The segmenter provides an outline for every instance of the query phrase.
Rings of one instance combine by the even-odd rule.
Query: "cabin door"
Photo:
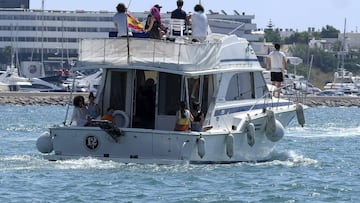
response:
[[[137,128],[154,129],[155,124],[156,98],[157,76],[157,72],[153,71],[149,71],[137,70],[136,72],[135,89],[133,109],[133,116],[132,127]]]
[[[179,108],[179,104],[181,100],[181,95],[183,91],[182,84],[184,84],[184,80],[183,80],[181,75],[172,74],[166,73],[159,73],[159,83],[157,101],[158,105],[156,119],[156,129],[163,130],[174,130],[176,119],[176,113]]]

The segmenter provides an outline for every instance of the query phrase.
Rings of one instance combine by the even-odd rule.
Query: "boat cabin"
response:
[[[262,74],[263,70],[260,66],[255,55],[246,43],[233,36],[224,39],[219,36],[215,36],[212,41],[205,44],[180,43],[146,39],[130,39],[130,54],[126,57],[126,39],[107,39],[99,40],[83,41],[80,60],[103,69],[103,77],[97,93],[97,98],[103,114],[109,106],[120,113],[114,118],[118,127],[138,128],[162,130],[174,130],[176,119],[176,112],[180,109],[179,105],[182,100],[187,104],[187,108],[191,111],[193,102],[200,102],[200,107],[206,118],[203,125],[211,125],[219,116],[249,110],[250,106],[243,108],[222,108],[225,104],[236,106],[241,101],[261,99],[269,92]],[[104,55],[95,55],[87,49],[94,49],[94,45],[98,52]],[[230,45],[225,43],[228,39]],[[143,43],[147,40],[148,44]]]

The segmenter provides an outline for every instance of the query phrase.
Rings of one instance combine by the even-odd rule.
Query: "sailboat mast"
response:
[[[42,0],[42,21],[41,19],[42,25],[41,40],[41,64],[43,65],[44,58],[43,53],[44,55],[43,51],[44,47],[43,42],[44,44],[44,38],[43,40],[44,36],[44,0]]]
[[[343,36],[342,49],[342,53],[341,57],[342,55],[341,64],[341,68],[342,72],[344,70],[345,54],[347,52],[346,41],[346,19],[345,17],[344,26]]]

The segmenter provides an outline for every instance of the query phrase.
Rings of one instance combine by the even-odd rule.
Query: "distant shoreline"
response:
[[[12,104],[15,105],[63,105],[72,104],[72,99],[75,95],[83,95],[86,100],[89,93],[82,93],[74,92],[70,98],[71,94],[70,92],[0,92],[0,105]]]
[[[71,92],[0,92],[0,105],[12,104],[15,105],[67,105],[68,103],[72,104],[72,99],[70,96]],[[348,107],[360,107],[360,97],[339,96],[308,96],[299,102],[311,107],[322,106],[337,107],[341,106]],[[83,93],[75,92],[77,93],[72,93],[72,97],[76,95],[83,95],[87,100],[88,93]],[[283,97],[294,101],[298,100],[294,97]]]

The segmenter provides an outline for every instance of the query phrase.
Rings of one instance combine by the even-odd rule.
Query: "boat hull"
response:
[[[227,131],[193,132],[184,132],[138,129],[125,128],[117,135],[111,135],[99,127],[56,127],[50,128],[50,135],[53,151],[44,156],[47,160],[52,160],[78,159],[85,157],[90,157],[103,160],[109,160],[127,163],[154,163],[161,164],[184,163],[204,164],[213,163],[229,163],[253,161],[265,161],[271,158],[271,153],[276,143],[269,140],[266,136],[264,121],[267,116],[261,116],[252,120],[255,127],[253,138],[253,146],[249,141],[249,132],[245,129]],[[276,116],[279,121],[282,125],[286,125],[294,116],[294,111],[289,111]]]

